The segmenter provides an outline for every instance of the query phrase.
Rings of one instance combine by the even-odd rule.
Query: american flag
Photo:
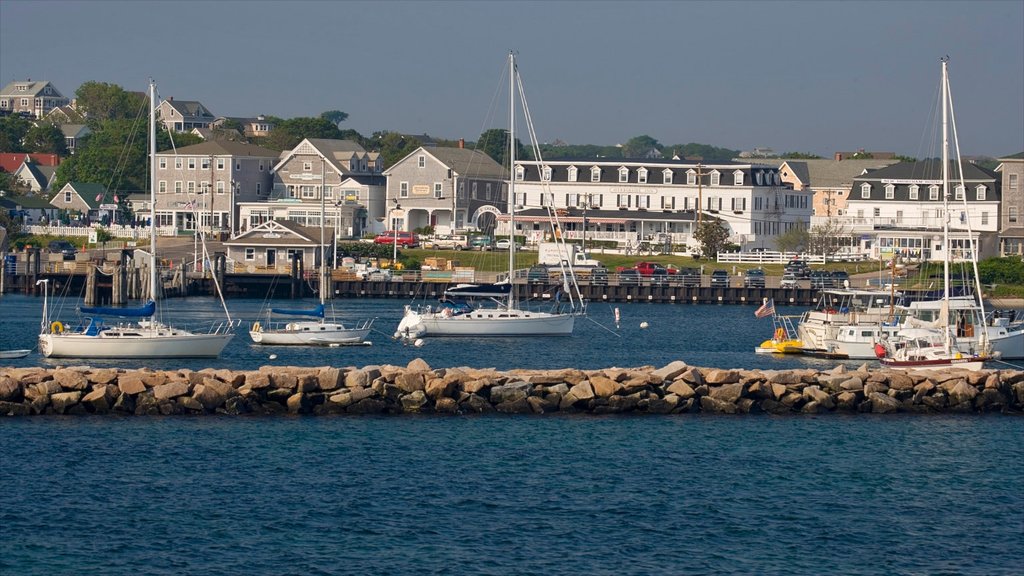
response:
[[[758,318],[763,318],[771,316],[775,314],[774,299],[767,299],[755,312],[755,316]]]
[[[184,208],[187,209],[193,209],[197,206],[194,200],[188,201],[190,202],[185,203]]]

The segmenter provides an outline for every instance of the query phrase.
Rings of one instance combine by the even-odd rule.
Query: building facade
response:
[[[996,170],[1000,177],[1001,183],[1001,199],[1002,203],[999,228],[1000,242],[999,252],[1001,256],[1017,255],[1024,256],[1024,151],[1004,158],[1000,158],[1000,164]]]
[[[42,118],[55,108],[69,104],[69,99],[65,97],[48,81],[35,81],[28,80],[11,82],[0,91],[0,114],[18,114],[38,119]]]
[[[826,217],[841,216],[846,213],[849,194],[855,178],[873,170],[889,166],[898,162],[894,159],[872,159],[868,160],[856,159],[842,159],[841,154],[837,154],[835,159],[784,160],[779,167],[782,181],[792,186],[794,190],[810,191],[813,197],[812,202],[813,216]]]
[[[178,133],[190,132],[195,128],[209,128],[216,119],[214,115],[198,101],[176,100],[172,97],[161,102],[157,111],[159,121],[163,123],[167,130]]]

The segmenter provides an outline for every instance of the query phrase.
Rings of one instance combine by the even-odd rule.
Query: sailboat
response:
[[[944,289],[937,328],[913,328],[901,330],[893,341],[879,341],[874,348],[883,366],[901,369],[934,368],[958,368],[972,370],[980,370],[989,358],[986,344],[983,340],[981,350],[974,352],[960,350],[949,324],[950,312],[950,284],[949,197],[949,117],[951,106],[948,73],[948,58],[942,58],[942,131],[943,147],[942,151],[943,221],[943,253]],[[981,294],[977,271],[977,246],[969,250],[975,269],[976,294]],[[962,170],[958,157],[958,166],[962,180]],[[954,125],[954,138],[956,133]]]
[[[249,333],[254,343],[266,345],[309,345],[332,346],[364,344],[373,324],[373,319],[364,320],[353,326],[347,326],[336,319],[328,320],[325,316],[325,301],[330,282],[328,275],[327,259],[324,235],[324,221],[326,216],[324,202],[325,162],[322,158],[321,192],[319,288],[320,305],[312,309],[302,310],[271,308],[269,313],[287,316],[300,316],[308,319],[288,322],[272,322],[269,315],[265,325],[255,321]]]
[[[556,293],[552,308],[547,311],[530,310],[520,306],[513,283],[515,272],[515,157],[516,92],[522,92],[514,53],[509,53],[510,127],[509,131],[510,161],[510,174],[508,190],[509,236],[508,276],[496,284],[459,284],[448,289],[437,307],[414,308],[410,305],[405,306],[403,317],[395,333],[396,338],[418,338],[422,336],[552,336],[572,334],[576,316],[585,312],[585,305],[569,282],[575,278],[571,266],[563,276],[563,287]],[[536,158],[540,159],[538,146],[531,125],[529,130]],[[477,306],[472,299],[487,299],[487,305]],[[529,123],[529,113],[523,97],[523,109]]]
[[[208,331],[199,333],[167,325],[158,320],[157,298],[160,291],[157,267],[156,200],[155,162],[156,148],[156,103],[155,84],[151,81],[149,87],[149,138],[150,202],[152,209],[150,228],[150,244],[151,248],[150,279],[151,299],[141,307],[127,308],[81,307],[82,318],[76,328],[57,320],[51,321],[49,315],[48,279],[41,280],[44,296],[43,314],[39,338],[39,347],[44,357],[103,358],[159,358],[218,357],[233,336],[234,324],[224,305],[227,319],[213,324]],[[108,326],[102,317],[116,317],[136,320]]]

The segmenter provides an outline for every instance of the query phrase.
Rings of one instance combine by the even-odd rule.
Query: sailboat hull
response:
[[[281,328],[251,330],[250,335],[254,343],[265,345],[320,345],[325,346],[362,343],[367,337],[371,329],[370,322],[364,322],[362,326],[355,328],[348,328],[340,324],[332,323],[308,322],[292,322]]]
[[[218,357],[234,335],[229,333],[225,334],[194,334],[185,332],[173,334],[159,333],[149,333],[140,330],[133,334],[121,333],[92,335],[78,334],[42,334],[39,338],[39,347],[44,356],[50,358],[187,358]]]
[[[574,327],[575,316],[571,314],[554,314],[516,309],[479,309],[469,313],[452,316],[431,312],[422,313],[407,309],[396,335],[400,337],[441,336],[556,336],[572,335]]]

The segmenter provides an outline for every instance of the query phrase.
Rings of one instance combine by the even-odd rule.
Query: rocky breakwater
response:
[[[517,414],[576,413],[606,414],[617,413],[675,414],[697,412],[731,414],[903,413],[1020,413],[1024,407],[1024,371],[922,371],[908,373],[862,367],[853,371],[841,366],[826,372],[811,370],[745,370],[696,367],[677,361],[663,367],[499,371],[464,367],[433,369],[419,358],[406,366],[326,367],[317,368],[266,366],[249,371],[207,369],[162,371],[77,367],[0,369],[0,414],[15,416],[69,414],[181,415],[186,414],[395,414],[423,413],[462,414],[499,412]]]

